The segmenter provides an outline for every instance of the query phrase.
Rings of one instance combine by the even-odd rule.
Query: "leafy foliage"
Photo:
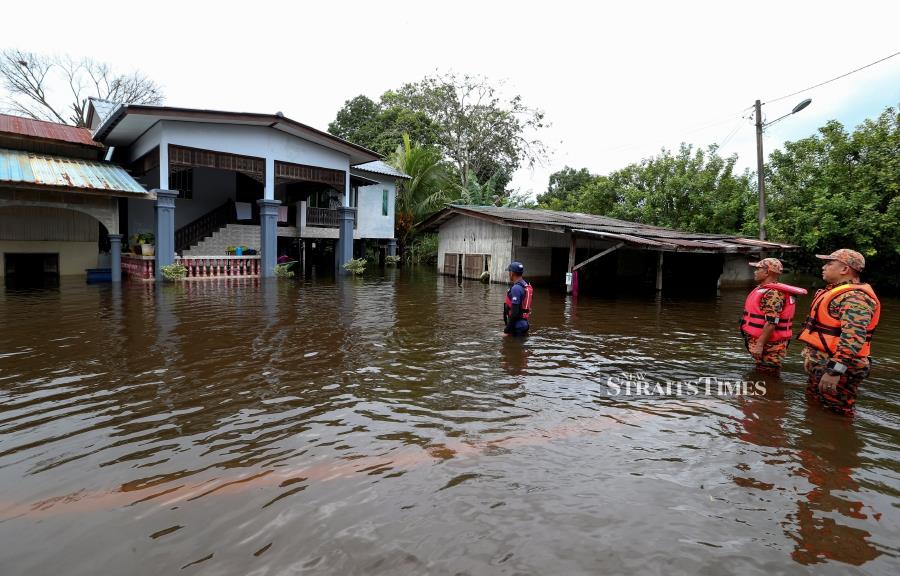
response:
[[[165,265],[160,268],[160,272],[165,280],[172,282],[182,279],[186,276],[187,272],[186,267],[179,263],[172,263],[174,264]]]
[[[811,253],[829,253],[837,248],[848,247],[859,251],[867,257],[866,275],[883,287],[895,292],[900,290],[900,152],[900,115],[895,107],[889,107],[875,119],[868,119],[850,133],[837,121],[828,122],[813,136],[785,144],[784,149],[771,152],[767,169],[767,232],[770,238],[796,243]],[[748,220],[747,230],[756,230],[756,220]]]
[[[883,291],[900,292],[900,178],[900,113],[891,106],[875,119],[868,119],[850,133],[838,122],[832,120],[808,138],[785,143],[783,150],[772,151],[765,170],[768,216],[766,223],[767,238],[801,246],[805,252],[796,260],[812,272],[819,264],[808,256],[844,247],[856,249],[867,257],[866,275]],[[538,197],[539,208],[601,214],[621,219],[700,232],[758,235],[756,178],[751,172],[735,173],[736,157],[722,158],[714,145],[702,151],[683,144],[675,154],[665,149],[658,155],[605,175],[592,175],[585,169],[566,168],[551,175],[547,191]]]
[[[402,145],[397,148],[388,160],[391,165],[407,174],[410,178],[398,182],[396,206],[395,232],[401,253],[404,251],[416,223],[440,208],[451,199],[447,191],[450,187],[445,166],[437,149],[412,144],[409,135],[403,134]]]
[[[749,171],[735,175],[734,167],[737,157],[722,158],[714,145],[702,151],[684,143],[676,153],[663,149],[659,155],[603,176],[592,175],[585,169],[578,170],[568,167],[551,175],[547,193],[538,196],[538,206],[542,208],[601,214],[626,220],[699,232],[737,233],[743,228],[744,214],[755,202],[751,188]]]
[[[281,278],[291,278],[295,277],[295,272],[292,268],[297,263],[294,261],[279,263],[274,266],[274,273],[276,277]]]
[[[526,106],[519,94],[507,99],[500,96],[500,90],[483,77],[447,73],[429,76],[418,82],[406,84],[396,91],[389,91],[382,96],[382,101],[388,105],[422,113],[433,121],[437,128],[437,144],[443,155],[454,164],[461,183],[464,187],[472,173],[483,183],[496,175],[506,176],[501,186],[506,186],[513,172],[523,164],[532,166],[546,156],[546,146],[532,134],[545,126],[544,113],[540,110]]]
[[[344,269],[349,271],[355,275],[360,275],[364,273],[367,262],[367,260],[363,258],[357,259],[352,259],[346,262],[343,266]]]
[[[438,127],[428,116],[421,112],[397,106],[393,106],[382,103],[376,103],[363,94],[345,102],[343,109],[339,110],[334,121],[329,124],[328,131],[337,136],[366,147],[383,155],[390,155],[401,142],[404,134],[408,134],[413,141],[426,148],[435,147],[437,140]]]

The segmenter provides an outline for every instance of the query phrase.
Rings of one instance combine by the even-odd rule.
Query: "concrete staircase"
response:
[[[184,251],[182,256],[226,256],[226,248],[230,246],[237,246],[241,245],[260,250],[260,227],[256,225],[236,224],[228,224],[189,249]]]

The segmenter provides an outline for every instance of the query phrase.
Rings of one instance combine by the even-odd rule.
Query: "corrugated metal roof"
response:
[[[89,146],[102,149],[102,144],[93,140],[91,133],[88,129],[61,124],[37,120],[4,114],[0,114],[0,132],[35,138],[65,142]]]
[[[521,227],[537,227],[559,232],[571,232],[577,235],[590,236],[623,242],[631,246],[654,250],[697,252],[751,252],[792,250],[798,248],[793,245],[757,240],[730,235],[687,232],[668,228],[626,221],[590,214],[532,209],[524,209],[489,206],[451,205],[420,224],[424,229],[432,229],[456,215],[467,215],[490,220],[502,225]]]
[[[58,187],[82,191],[87,190],[101,192],[139,194],[146,194],[146,190],[121,167],[111,163],[37,154],[18,150],[0,149],[0,185],[8,183],[36,186]]]
[[[353,169],[405,179],[410,179],[410,176],[402,172],[380,160],[370,162],[356,165],[351,167]]]

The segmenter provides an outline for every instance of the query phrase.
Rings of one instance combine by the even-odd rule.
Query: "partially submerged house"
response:
[[[507,282],[506,266],[514,259],[525,264],[526,276],[530,281],[559,286],[580,286],[582,291],[660,290],[664,287],[685,290],[710,290],[719,287],[743,285],[752,281],[752,269],[746,264],[752,256],[794,250],[794,246],[727,235],[693,233],[630,222],[590,214],[484,206],[450,205],[422,222],[420,228],[439,232],[438,269],[440,273],[461,278],[480,278],[486,271],[494,282]]]
[[[134,200],[123,206],[123,233],[155,232],[157,247],[154,264],[156,269],[179,258],[188,268],[190,276],[272,274],[277,255],[283,251],[321,257],[323,247],[333,247],[335,264],[341,265],[354,256],[354,240],[379,241],[387,254],[395,255],[394,214],[397,180],[408,177],[380,161],[380,154],[278,114],[266,114],[113,103],[91,99],[86,120],[95,140],[112,149],[112,158],[124,166],[152,192],[156,204]],[[239,270],[224,252],[232,246],[245,246],[259,253],[258,262],[241,259]],[[147,276],[147,264],[132,264]]]
[[[55,281],[61,275],[84,275],[86,270],[109,266],[110,254],[121,245],[119,204],[132,200],[148,203],[149,194],[124,168],[105,160],[106,148],[95,140],[87,129],[0,114],[0,273],[9,284]]]

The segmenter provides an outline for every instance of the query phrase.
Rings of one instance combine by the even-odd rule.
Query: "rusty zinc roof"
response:
[[[4,114],[0,114],[0,133],[5,133],[45,140],[59,141],[98,148],[103,148],[102,144],[93,140],[91,133],[88,129],[50,122]]]
[[[104,193],[115,195],[146,194],[146,190],[121,167],[112,163],[38,154],[20,150],[0,149],[0,187],[12,185],[30,188],[69,189],[76,192]]]
[[[464,215],[489,221],[505,226],[540,229],[560,233],[570,232],[575,235],[620,242],[635,248],[663,251],[704,252],[752,252],[794,250],[797,246],[746,238],[732,235],[697,233],[615,219],[598,215],[557,211],[486,206],[451,205],[421,223],[424,229],[435,229],[454,216]]]

